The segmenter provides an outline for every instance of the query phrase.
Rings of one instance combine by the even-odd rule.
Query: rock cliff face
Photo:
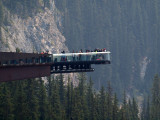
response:
[[[19,17],[20,16],[13,14],[15,15],[10,14],[7,10],[5,11],[6,15],[6,16],[10,16],[8,19],[10,20],[10,24],[9,26],[5,26],[1,28],[2,32],[2,36],[3,40],[1,41],[0,42],[0,50],[3,51],[10,51],[14,52],[18,47],[22,52],[39,52],[48,50],[52,53],[58,53],[62,50],[68,51],[66,50],[68,50],[66,46],[65,45],[65,39],[64,37],[59,30],[58,27],[61,27],[61,15],[56,8],[54,4],[54,1],[51,1],[51,9],[45,8],[44,12],[39,13],[34,16],[33,18],[29,17],[27,19],[23,19]]]
[[[2,35],[2,41],[0,41],[0,51],[7,52],[11,51],[14,52],[16,51],[16,48],[18,48],[23,52],[29,52],[27,53],[36,52],[40,52],[44,51],[49,50],[50,53],[59,53],[63,50],[68,51],[68,49],[65,44],[65,38],[60,31],[59,28],[61,28],[61,20],[62,22],[61,14],[56,8],[54,2],[54,0],[50,0],[51,5],[50,9],[46,8],[45,7],[45,11],[42,12],[37,14],[33,17],[28,17],[27,19],[23,19],[17,15],[14,14],[14,15],[10,13],[6,8],[5,11],[5,15],[10,22],[10,25],[1,27]],[[74,85],[77,85],[77,75],[75,74],[70,74],[71,79]],[[67,77],[68,79],[68,74],[65,74],[64,80],[66,85]]]

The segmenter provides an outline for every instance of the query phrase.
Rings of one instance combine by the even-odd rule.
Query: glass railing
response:
[[[106,61],[106,60],[110,61],[110,52],[90,52],[88,53],[67,53],[57,54],[53,54],[53,62],[66,62],[81,61],[98,61],[102,60]]]
[[[20,65],[27,64],[37,64],[50,63],[54,62],[52,63],[59,62],[68,62],[85,61],[110,61],[110,52],[89,52],[87,53],[68,53],[62,54],[64,53],[60,54],[51,54],[47,56],[42,56],[35,58],[35,57],[23,59],[13,60],[6,61],[2,61],[1,60],[0,65],[13,65],[22,64]]]

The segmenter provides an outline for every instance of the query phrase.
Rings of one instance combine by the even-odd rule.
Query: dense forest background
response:
[[[112,64],[95,68],[97,69],[93,74],[89,74],[90,79],[83,73],[78,75],[79,82],[79,86],[75,86],[74,87],[68,76],[68,84],[64,86],[63,79],[63,75],[48,77],[46,83],[40,78],[5,83],[0,83],[0,119],[5,120],[53,120],[68,120],[82,119],[87,120],[101,120],[105,119],[118,120],[137,120],[141,118],[143,120],[156,120],[160,119],[159,112],[160,105],[159,101],[160,91],[160,78],[157,74],[153,79],[154,75],[160,71],[160,58],[159,47],[160,43],[159,39],[160,27],[160,2],[157,0],[136,0],[132,1],[122,0],[94,0],[90,1],[78,0],[55,0],[55,4],[64,16],[62,31],[67,40],[66,43],[70,50],[79,51],[77,50],[84,49],[106,48],[112,52]],[[0,0],[0,27],[6,26],[11,24],[9,18],[4,12],[6,9],[24,19],[28,17],[33,17],[36,13],[41,12],[47,7],[50,8],[50,0]],[[144,100],[143,105],[138,107],[136,100],[137,95],[141,93],[151,93],[150,96],[144,95]],[[4,39],[2,38],[0,30],[0,40]],[[129,95],[136,97],[136,98],[129,97]],[[91,79],[95,80],[93,85],[93,83]]]
[[[117,95],[114,90],[111,86],[112,86],[109,81],[106,88],[102,86],[100,90],[96,91],[93,87],[93,83],[91,79],[87,80],[85,74],[81,73],[78,77],[79,81],[79,85],[75,87],[71,81],[69,76],[67,85],[64,85],[63,75],[55,76],[48,77],[46,83],[40,78],[34,79],[4,83],[0,83],[0,119],[3,120],[107,120],[105,119],[114,120],[160,120],[159,112],[160,106],[159,100],[160,94],[160,78],[157,74],[154,78],[151,94],[152,98],[151,100],[149,96],[144,100],[143,105],[138,107],[137,103],[134,97],[132,99],[128,99],[125,91],[121,94],[122,98],[122,103],[117,99]]]
[[[152,77],[160,71],[160,54],[159,50],[160,40],[159,34],[160,34],[160,0],[134,0],[130,1],[126,0],[86,0],[54,0],[57,7],[64,15],[63,26],[64,24],[63,33],[67,40],[66,44],[69,47],[70,51],[84,49],[105,48],[111,51],[112,58],[111,65],[96,67],[96,71],[94,73],[90,74],[94,80],[96,88],[100,88],[102,84],[106,85],[107,81],[111,81],[115,90],[122,93],[124,89],[131,95],[139,93],[147,93],[151,85]]]
[[[160,58],[160,54],[158,49],[160,44],[159,38],[160,28],[160,6],[160,2],[157,0],[149,0],[143,1],[137,0],[133,1],[121,0],[123,1],[114,0],[116,1],[106,0],[94,0],[90,1],[78,0],[55,0],[56,7],[60,10],[63,15],[63,28],[60,29],[63,33],[66,39],[66,44],[71,51],[78,51],[82,49],[106,48],[106,49],[111,51],[112,55],[112,61],[111,65],[101,66],[97,66],[94,73],[89,74],[93,79],[95,84],[94,87],[100,89],[102,84],[107,85],[107,81],[111,81],[113,83],[113,87],[118,93],[122,93],[124,89],[132,96],[139,93],[148,93],[151,86],[152,77],[157,73],[159,73],[160,64],[159,63]],[[10,21],[4,12],[4,8],[5,9],[9,10],[12,14],[16,14],[22,18],[33,17],[37,12],[42,12],[46,7],[50,8],[50,1],[48,0],[6,0],[0,0],[0,26],[6,26],[11,24]],[[1,32],[0,30],[0,39],[2,39]]]
[[[8,26],[12,24],[9,18],[10,18],[10,16],[6,16],[9,14],[5,14],[6,9],[7,10],[12,14],[9,15],[15,14],[24,19],[28,17],[33,17],[36,13],[41,12],[46,8],[44,7],[50,7],[50,3],[49,0],[0,0],[0,27]],[[0,40],[2,40],[2,34],[0,29]]]

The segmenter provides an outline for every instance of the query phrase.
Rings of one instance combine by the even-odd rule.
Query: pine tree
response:
[[[28,79],[27,81],[27,85],[25,89],[26,89],[26,95],[27,99],[26,97],[27,107],[27,113],[25,117],[27,119],[25,120],[29,119],[34,120],[38,120],[38,115],[39,117],[38,110],[38,106],[39,108],[38,104],[38,100],[36,95],[37,95],[35,88],[39,85],[35,84],[36,82],[36,80],[34,79]]]
[[[132,120],[139,120],[138,113],[140,112],[138,110],[138,106],[133,96],[132,105]]]
[[[130,120],[133,120],[134,115],[133,114],[133,109],[132,104],[130,99],[129,98],[126,110],[126,118]]]
[[[99,93],[98,95],[94,89],[93,96],[93,120],[95,120],[100,119],[99,114]]]
[[[124,90],[123,98],[123,102],[122,106],[120,110],[120,120],[127,120],[127,105],[126,94]]]
[[[87,92],[86,96],[87,100],[86,98],[88,109],[88,120],[94,120],[95,119],[94,112],[95,112],[94,109],[95,111],[94,107],[94,103],[93,92],[92,88],[93,90],[93,83],[90,77],[89,83],[87,87]]]
[[[25,120],[25,116],[27,115],[26,111],[27,111],[26,107],[27,109],[26,96],[24,89],[25,85],[25,81],[17,81],[16,84],[16,88],[14,96],[14,109],[15,119],[18,120],[23,120],[21,119]]]
[[[48,99],[49,103],[51,101],[51,97],[53,90],[53,81],[55,81],[51,79],[54,79],[54,76],[51,77],[51,76],[47,78],[47,82],[46,87]]]
[[[143,120],[150,120],[150,113],[151,115],[150,110],[150,100],[148,96],[147,102],[147,106],[145,114],[145,119]]]
[[[0,42],[2,39],[2,34],[1,29],[3,22],[3,18],[4,20],[3,15],[3,9],[2,0],[0,0]]]
[[[11,101],[10,91],[8,89],[5,82],[4,84],[2,83],[0,83],[0,119],[3,120],[13,120],[14,117],[12,112],[13,108],[12,107],[13,105]]]
[[[113,105],[112,100],[113,102],[112,90],[110,82],[108,82],[107,91],[107,119],[112,119],[112,115],[113,107],[112,109]]]
[[[40,112],[39,120],[47,120],[47,104],[48,106],[47,99],[46,91],[43,80],[41,79],[43,78],[39,78],[39,94],[38,92],[39,100],[39,114]]]
[[[2,0],[0,0],[0,28],[2,25],[4,17],[3,19],[3,11],[4,13],[3,8]]]
[[[81,73],[79,76],[79,83],[78,87],[74,89],[73,96],[73,100],[72,115],[72,119],[88,119],[88,110],[86,98],[86,78],[84,73]]]
[[[52,87],[54,88],[51,96],[51,103],[52,109],[51,109],[53,113],[52,115],[52,119],[59,120],[63,119],[62,118],[62,111],[61,107],[62,109],[60,102],[59,87],[58,81],[58,77],[57,76],[55,80],[54,80],[52,85],[54,85]]]
[[[83,96],[84,96],[85,92],[86,82],[86,77],[85,73],[80,73],[78,77],[79,83],[78,87],[79,89],[80,95]]]
[[[71,83],[69,75],[68,77],[68,82],[67,86],[66,99],[66,116],[68,120],[72,119],[71,118],[72,108],[72,99],[73,93],[72,95]]]
[[[65,92],[64,87],[64,81],[63,83],[64,76],[61,74],[60,73],[59,80],[59,88],[60,102],[63,106],[65,102],[65,97],[64,99],[65,95],[65,94],[64,90]]]
[[[160,105],[160,79],[158,75],[155,75],[153,83],[152,92],[152,100],[151,115],[151,119],[156,120],[160,119],[160,109],[159,111]]]
[[[50,1],[48,0],[43,0],[44,4],[44,9],[46,7],[50,8]]]
[[[116,95],[115,93],[113,101],[113,105],[112,118],[114,120],[118,120],[118,111],[119,113],[118,104],[118,100]]]
[[[106,112],[107,108],[105,107],[107,107],[106,102],[106,94],[103,86],[102,86],[100,91],[99,102],[99,116],[100,120],[105,120],[107,117],[107,113]]]
[[[141,120],[146,120],[146,101],[143,101],[142,109],[141,116]]]
[[[84,115],[81,101],[81,98],[79,90],[80,89],[74,88],[73,97],[73,103],[71,104],[73,104],[71,116],[71,119],[76,120],[81,120],[82,119],[83,120],[84,119]]]
[[[48,115],[48,120],[51,120],[53,117],[53,113],[52,100],[53,93],[54,91],[53,92],[54,87],[53,82],[54,84],[53,80],[54,82],[54,76],[51,76],[47,78],[47,83],[46,87],[47,95],[48,106],[48,110],[47,117]]]

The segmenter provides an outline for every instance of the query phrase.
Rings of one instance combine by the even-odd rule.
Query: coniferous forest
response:
[[[134,0],[130,1],[124,0],[54,0],[57,8],[62,14],[62,25],[60,29],[66,39],[66,45],[70,51],[84,49],[105,48],[111,51],[112,55],[111,65],[106,66],[96,67],[96,71],[92,74],[86,75],[84,73],[80,73],[78,77],[79,82],[78,86],[74,86],[68,75],[67,84],[64,84],[64,75],[49,76],[45,82],[40,78],[4,83],[0,83],[0,120],[141,120],[160,120],[160,78],[158,75],[160,71],[160,54],[159,50],[160,42],[160,0]],[[50,10],[50,0],[0,0],[0,28],[6,26],[10,26],[11,22],[4,12],[8,10],[11,14],[15,14],[23,19],[28,17],[32,17],[36,14],[44,11],[46,7]],[[0,29],[0,42],[3,39],[2,34]],[[87,75],[93,77],[87,80]],[[141,100],[137,99],[139,97],[143,97]],[[141,104],[137,104],[140,100]]]
[[[89,74],[92,76],[95,83],[94,88],[100,89],[102,84],[103,86],[107,81],[111,81],[113,87],[118,94],[122,93],[124,89],[132,96],[137,95],[141,95],[138,93],[148,94],[152,84],[152,78],[156,73],[160,74],[160,63],[159,65],[160,57],[159,51],[160,41],[160,1],[158,0],[131,0],[133,1],[125,0],[61,0],[55,0],[55,4],[60,11],[64,14],[63,25],[63,33],[66,39],[67,39],[66,44],[69,47],[70,51],[82,49],[105,48],[111,52],[112,59],[111,60],[111,65],[99,67],[100,66],[96,67],[95,73]]]
[[[82,0],[54,0],[55,4],[57,8],[62,14],[62,27],[60,29],[66,39],[66,45],[70,51],[84,49],[105,48],[111,51],[112,59],[112,64],[108,66],[96,67],[96,74],[90,74],[93,78],[95,85],[93,86],[97,89],[100,89],[102,84],[108,82],[106,81],[111,81],[113,87],[118,94],[118,95],[124,91],[124,88],[130,96],[139,95],[139,93],[146,94],[148,93],[152,83],[152,77],[160,71],[160,67],[159,60],[160,62],[159,46],[160,44],[159,39],[160,23],[159,25],[160,17],[160,4],[159,0],[136,0],[132,1],[122,0],[92,0],[88,1]],[[28,17],[33,17],[36,13],[44,11],[45,7],[50,8],[50,0],[0,0],[0,27],[8,26],[12,23],[7,17],[4,12],[6,9],[12,13],[17,15],[24,19]],[[2,38],[0,30],[0,41]]]
[[[93,88],[93,83],[90,77],[87,83],[86,74],[82,73],[78,76],[79,82],[79,86],[73,86],[72,82],[70,82],[70,78],[68,76],[68,82],[65,86],[63,80],[63,75],[48,77],[46,83],[40,78],[35,79],[37,80],[30,79],[22,81],[11,82],[7,83],[0,83],[0,120],[107,120],[105,119],[114,120],[138,120],[138,107],[135,99],[128,100],[124,91],[123,97],[123,101],[120,105],[116,94],[112,88],[109,81],[107,88],[101,87],[100,91],[95,91]]]
[[[160,118],[159,113],[160,115],[159,107],[160,109],[160,104],[159,100],[160,94],[160,77],[156,74],[153,80],[153,84],[151,92],[152,92],[152,99],[148,96],[144,101],[142,106],[138,106],[136,101],[134,97],[129,99],[127,96],[125,91],[121,94],[122,98],[121,102],[117,99],[117,95],[114,91],[110,82],[107,83],[107,87],[102,86],[100,90],[96,91],[93,87],[93,83],[90,77],[87,81],[85,73],[82,73],[78,75],[79,82],[78,86],[73,86],[72,82],[70,81],[70,77],[68,77],[68,82],[65,86],[63,80],[64,78],[62,74],[57,76],[48,77],[45,83],[41,78],[24,80],[25,81],[19,81],[4,83],[0,83],[0,120],[141,120],[159,120]]]

